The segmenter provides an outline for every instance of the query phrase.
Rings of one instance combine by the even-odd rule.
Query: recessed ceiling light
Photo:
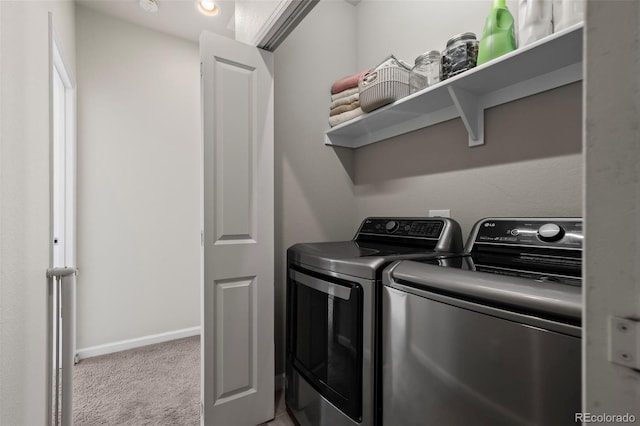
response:
[[[213,0],[198,0],[196,3],[198,11],[205,15],[210,16],[214,16],[218,14],[219,10],[217,6]]]
[[[158,11],[158,5],[157,0],[139,0],[139,6],[145,11],[154,13]]]

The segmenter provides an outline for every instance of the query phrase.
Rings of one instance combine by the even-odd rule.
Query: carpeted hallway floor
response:
[[[79,426],[108,425],[172,425],[196,426],[200,424],[199,402],[200,398],[200,336],[192,337],[83,360],[74,367],[74,424]]]
[[[200,422],[199,404],[200,398],[200,336],[191,337],[83,360],[74,367],[74,387],[73,418],[75,426],[90,426],[99,425],[118,426],[122,425],[137,426],[147,425],[160,426],[198,426]],[[277,391],[275,395],[275,419],[260,426],[295,426],[295,422],[289,417],[285,407],[283,391]]]

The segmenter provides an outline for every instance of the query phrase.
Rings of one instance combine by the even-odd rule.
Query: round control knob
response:
[[[548,223],[541,226],[538,230],[538,236],[540,240],[547,242],[552,242],[560,240],[564,235],[564,229],[558,225],[553,223]]]
[[[387,232],[390,233],[391,233],[398,229],[399,225],[397,221],[396,221],[390,220],[392,221],[388,221],[385,226]]]

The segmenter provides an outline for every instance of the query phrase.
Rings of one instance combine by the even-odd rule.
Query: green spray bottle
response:
[[[479,45],[477,65],[480,65],[491,60],[516,49],[515,23],[513,18],[506,5],[506,0],[493,0],[492,9],[486,20],[481,40]]]

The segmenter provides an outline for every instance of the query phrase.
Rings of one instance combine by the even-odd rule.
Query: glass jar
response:
[[[476,66],[478,53],[478,41],[474,33],[468,32],[454,36],[447,42],[447,46],[442,56],[442,61],[440,78],[443,80],[454,76]]]
[[[432,50],[421,55],[416,58],[414,67],[412,68],[409,79],[410,89],[410,93],[414,93],[423,89],[440,81],[440,51]]]

